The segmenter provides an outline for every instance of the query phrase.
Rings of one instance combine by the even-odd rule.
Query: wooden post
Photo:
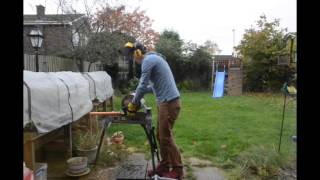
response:
[[[95,135],[97,132],[98,127],[97,126],[98,122],[97,124],[98,120],[98,116],[96,116],[93,120],[95,121],[90,123],[92,123],[92,129]],[[97,112],[99,108],[99,104],[97,107],[96,105],[95,111]]]
[[[106,112],[107,110],[107,100],[103,102],[103,111]]]
[[[45,144],[59,137],[60,133],[62,133],[62,130],[64,130],[66,146],[70,151],[72,157],[72,137],[71,124],[69,124],[62,127],[47,133],[37,134],[39,133],[33,132],[24,132],[24,150],[23,148],[24,154],[24,160],[28,168],[35,170],[36,154],[36,150],[39,149]]]
[[[111,111],[115,110],[114,109],[113,96],[111,96],[110,101],[111,107]]]
[[[214,81],[213,83],[214,79],[214,70],[215,72],[214,65],[214,59],[212,62],[212,74],[211,87],[211,91],[213,91],[213,85]]]
[[[35,146],[32,140],[27,140],[24,144],[24,160],[26,164],[26,166],[32,170],[35,170]]]
[[[67,151],[67,157],[72,157],[72,123],[70,123],[64,126],[64,131],[65,143]]]

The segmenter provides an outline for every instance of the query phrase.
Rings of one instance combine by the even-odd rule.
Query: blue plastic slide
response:
[[[218,72],[217,70],[216,74],[214,87],[213,96],[214,98],[218,98],[223,96],[224,90],[224,86],[225,74],[224,70],[223,72]]]

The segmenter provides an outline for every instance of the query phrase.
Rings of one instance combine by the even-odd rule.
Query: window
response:
[[[79,46],[79,37],[80,37],[78,32],[77,32],[74,30],[72,30],[72,40],[73,46]]]

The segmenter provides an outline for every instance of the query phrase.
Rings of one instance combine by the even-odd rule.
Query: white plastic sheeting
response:
[[[82,75],[84,76],[82,77],[86,78],[89,84],[89,92],[90,98],[93,102],[94,99],[96,99],[95,87],[95,83],[93,79],[87,74],[86,73]]]
[[[30,99],[28,99],[28,94],[27,89],[24,88],[24,101],[29,102],[24,104],[24,125],[30,121],[32,121],[39,133],[49,132],[73,121],[77,120],[87,113],[91,111],[92,107],[92,102],[89,95],[89,83],[83,76],[81,73],[66,72],[46,73],[38,72],[24,71],[24,83],[30,88]],[[28,110],[31,113],[31,119],[27,118],[30,114],[26,115],[25,114]],[[32,106],[25,107],[28,103]]]
[[[39,133],[49,132],[78,119],[92,110],[92,100],[96,99],[102,102],[113,96],[113,91],[111,77],[104,71],[91,72],[82,74],[73,72],[52,72],[48,73],[38,72],[24,71],[24,76],[23,95],[24,99],[23,108],[23,122],[24,128],[30,121],[34,124]]]
[[[73,117],[72,118],[73,121],[80,119],[81,117],[91,111],[93,107],[92,102],[90,98],[89,85],[88,81],[83,77],[81,73],[67,72],[57,72],[55,73],[48,73],[55,76],[59,79],[63,81],[63,82],[66,86],[69,92],[68,96],[70,105],[71,107]]]
[[[23,104],[23,126],[27,126],[25,125],[28,124],[30,121],[29,112],[28,97],[29,99],[28,94],[28,89],[26,85],[24,83],[23,88],[23,95],[24,99]]]
[[[112,87],[112,83],[111,78],[105,71],[98,71],[94,72],[89,72],[84,74],[84,77],[85,75],[87,79],[91,79],[89,80],[90,88],[90,98],[94,97],[96,97],[92,99],[96,99],[100,102],[103,102],[109,98],[112,97],[114,91]],[[93,87],[93,88],[91,87],[92,85]]]

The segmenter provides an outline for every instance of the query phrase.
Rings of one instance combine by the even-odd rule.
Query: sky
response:
[[[266,15],[268,21],[272,21],[275,19],[280,19],[280,28],[287,28],[289,32],[296,32],[297,17],[296,8],[296,0],[104,0],[112,4],[123,3],[127,5],[129,10],[139,6],[141,10],[145,10],[147,15],[154,21],[152,26],[154,30],[161,32],[166,29],[176,31],[185,42],[191,41],[201,45],[208,39],[218,44],[218,47],[222,50],[220,54],[231,55],[233,50],[233,45],[237,46],[240,42],[245,31],[245,29],[249,29],[251,26],[255,27],[257,21],[262,14]],[[24,0],[24,14],[36,14],[36,5],[43,4],[46,8],[46,14],[55,14],[60,13],[58,6],[58,0]],[[74,5],[74,9],[80,12],[84,12],[84,2],[95,9],[103,4],[101,0],[70,0]]]

